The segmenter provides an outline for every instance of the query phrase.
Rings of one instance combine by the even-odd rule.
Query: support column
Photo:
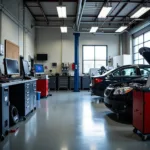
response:
[[[79,92],[79,39],[80,33],[74,33],[74,61],[75,65],[74,78],[74,92]]]

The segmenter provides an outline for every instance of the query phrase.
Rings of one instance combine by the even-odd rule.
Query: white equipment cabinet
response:
[[[129,65],[132,64],[132,59],[131,55],[123,54],[124,55],[114,56],[113,59],[113,65],[115,69],[117,67],[117,63],[119,66],[125,65]]]

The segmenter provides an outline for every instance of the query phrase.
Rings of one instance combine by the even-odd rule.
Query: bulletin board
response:
[[[7,58],[19,60],[19,46],[7,40],[5,40],[5,58]]]

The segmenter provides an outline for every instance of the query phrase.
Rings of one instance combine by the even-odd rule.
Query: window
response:
[[[145,68],[140,68],[141,75],[147,77],[148,77],[148,76],[150,73],[150,67],[143,67]]]
[[[143,56],[138,53],[139,49],[144,46],[146,47],[150,47],[150,31],[148,32],[147,32],[133,39],[133,56],[134,64],[148,64],[143,57]]]
[[[107,46],[83,46],[83,73],[88,73],[90,68],[100,68],[102,66],[106,66],[107,50]]]
[[[136,68],[124,68],[126,69],[122,69],[121,72],[121,76],[135,76],[136,74]]]
[[[120,70],[118,70],[114,72],[113,75],[115,77],[120,76]]]

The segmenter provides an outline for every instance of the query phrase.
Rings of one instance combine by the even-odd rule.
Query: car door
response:
[[[121,82],[128,82],[132,81],[132,80],[140,77],[141,76],[137,75],[137,67],[133,66],[132,68],[132,66],[130,67],[122,68],[121,71]]]

